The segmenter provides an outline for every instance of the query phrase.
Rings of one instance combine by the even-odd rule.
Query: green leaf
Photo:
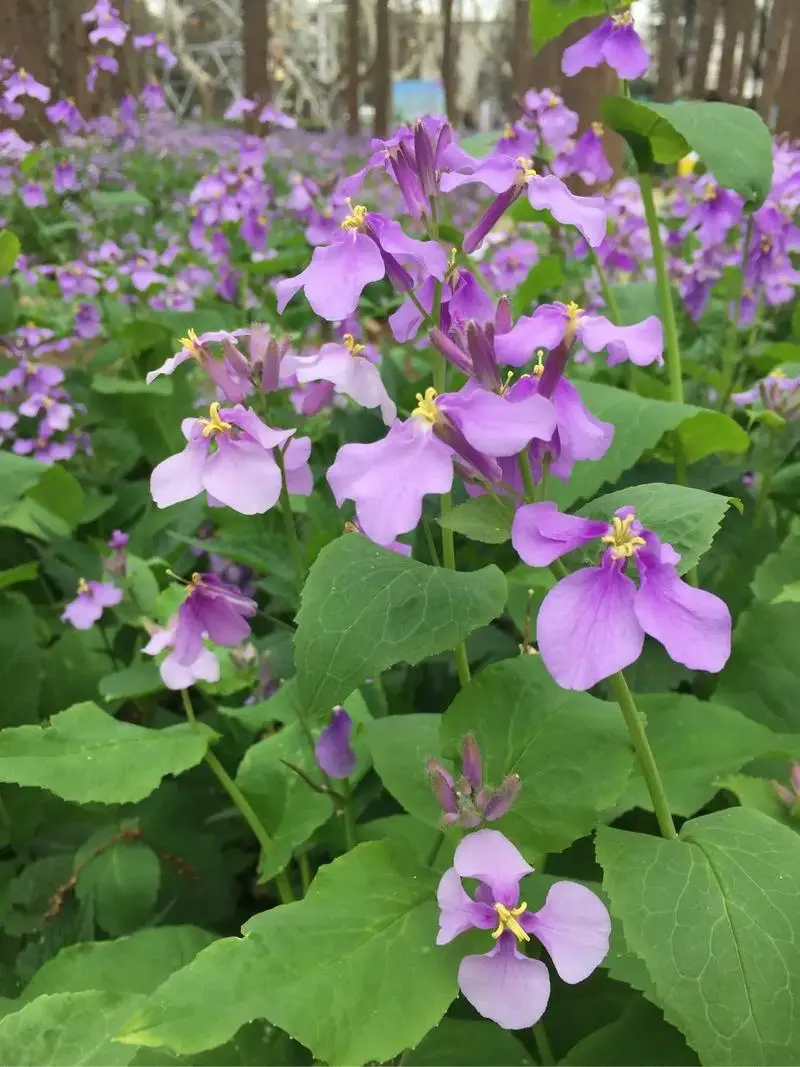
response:
[[[171,396],[173,392],[173,384],[170,378],[165,376],[159,377],[149,384],[143,379],[132,379],[112,377],[97,374],[92,378],[91,387],[93,391],[106,395],[132,395]]]
[[[739,617],[734,633],[732,655],[720,676],[714,700],[737,709],[749,718],[777,732],[800,732],[800,661],[797,654],[797,635],[800,631],[800,605],[792,603],[766,605],[755,603]]]
[[[782,543],[778,551],[766,557],[756,570],[751,586],[756,599],[766,604],[776,602],[788,587],[795,586],[800,580],[800,520],[795,519],[788,535]],[[790,596],[782,599],[794,599]]]
[[[376,771],[387,789],[407,812],[428,825],[439,827],[442,812],[434,796],[426,774],[426,761],[428,757],[438,757],[440,750],[439,736],[442,717],[436,714],[409,714],[373,720],[368,726],[367,739]]]
[[[0,230],[0,277],[7,275],[11,272],[21,251],[20,243],[16,234],[9,230],[5,229]]]
[[[500,828],[524,851],[556,853],[590,831],[602,812],[614,805],[628,782],[632,761],[627,732],[613,705],[584,693],[562,690],[548,675],[538,656],[522,656],[493,664],[481,671],[457,696],[445,714],[442,726],[442,750],[454,758],[467,731],[475,733],[483,755],[486,780],[496,786],[506,774],[514,772],[521,776],[523,787],[510,812],[501,821]]]
[[[488,132],[477,133],[460,140],[459,144],[462,149],[469,154],[475,157],[482,157],[488,155],[495,147],[499,138],[497,131],[486,131]]]
[[[215,936],[197,927],[188,926],[164,926],[142,930],[130,936],[107,941],[82,943],[66,946],[39,969],[20,997],[27,1002],[45,994],[99,990],[115,993],[150,993],[173,973],[191,962],[200,951],[215,940]]]
[[[660,305],[656,283],[652,281],[616,283],[610,286],[619,309],[619,325],[633,325],[650,316],[660,317]]]
[[[412,664],[452,648],[474,630],[489,623],[503,611],[506,598],[506,579],[494,565],[475,572],[461,573],[426,565],[374,545],[365,538],[344,535],[324,548],[311,569],[303,591],[295,642],[295,657],[300,695],[307,715],[315,718],[324,715],[366,679],[401,661]]]
[[[41,996],[0,1020],[0,1062],[28,1067],[123,1067],[131,1061],[136,1049],[114,1041],[119,1029],[143,1001],[141,996],[103,991],[85,991]]]
[[[549,41],[560,35],[570,24],[579,19],[606,13],[606,5],[604,0],[529,0],[530,26],[533,49],[536,53]]]
[[[214,733],[204,725],[184,723],[158,730],[118,721],[91,702],[76,705],[52,717],[48,726],[22,726],[0,731],[0,781],[42,788],[75,803],[133,803],[150,795],[166,774],[179,774],[200,762]]]
[[[800,1059],[800,1028],[797,1017],[800,994],[800,840],[796,834],[757,812],[735,807],[684,823],[679,840],[662,840],[646,835],[602,827],[597,834],[597,854],[604,871],[604,887],[610,899],[612,914],[621,920],[627,944],[645,963],[668,1021],[683,1032],[704,1063],[717,1065],[748,1064],[794,1064]]]
[[[0,691],[6,695],[0,706],[0,725],[5,726],[20,726],[37,722],[43,670],[43,654],[38,644],[36,618],[31,604],[19,593],[0,593]]]
[[[153,659],[133,664],[101,679],[98,688],[100,693],[106,702],[113,702],[139,698],[162,691],[165,687],[161,679],[158,666]]]
[[[10,587],[14,585],[36,580],[39,572],[39,565],[38,561],[30,561],[14,567],[0,571],[0,590]]]
[[[795,830],[800,830],[800,822],[792,816],[785,804],[779,799],[771,780],[741,774],[730,776],[720,782],[720,787],[728,790],[734,795],[742,807],[754,809]]]
[[[69,537],[82,518],[84,503],[84,494],[79,482],[60,464],[54,464],[46,470],[36,485],[29,489],[25,500],[3,516],[3,523],[48,539],[52,536]]]
[[[130,934],[145,924],[152,916],[158,896],[161,877],[161,866],[158,856],[150,847],[139,841],[123,841],[103,850],[91,858],[80,870],[76,887],[76,896],[81,903],[89,907],[99,927],[113,937]]]
[[[567,485],[556,482],[553,486],[553,497],[562,509],[580,499],[590,499],[606,483],[615,483],[623,472],[633,466],[645,452],[655,447],[665,433],[678,428],[689,462],[695,462],[713,453],[743,453],[749,446],[749,435],[733,419],[724,414],[683,404],[641,397],[629,391],[595,383],[580,383],[578,387],[585,404],[595,416],[614,425],[615,433],[611,446],[605,456],[598,461],[577,463]]]
[[[428,1033],[417,1047],[403,1055],[403,1062],[408,1067],[526,1067],[534,1062],[519,1039],[509,1032],[487,1021],[481,1021],[446,1018]]]
[[[515,318],[521,314],[528,313],[535,301],[545,292],[557,290],[564,284],[564,275],[560,258],[555,255],[548,255],[539,260],[530,270],[527,276],[512,296],[512,311]]]
[[[20,456],[8,451],[0,451],[0,516],[4,513],[30,489],[37,484],[48,469],[45,465],[28,457]]]
[[[636,509],[637,517],[645,528],[654,532],[664,541],[670,543],[681,556],[678,572],[684,573],[694,567],[702,555],[709,549],[730,504],[730,498],[698,489],[666,483],[654,483],[630,487],[595,499],[581,509],[580,513],[592,518],[609,520],[616,510],[624,506],[631,506]]]
[[[439,524],[476,541],[489,544],[500,544],[510,539],[510,529],[514,514],[513,502],[505,498],[487,494],[470,499],[439,518]]]
[[[12,284],[0,285],[0,331],[4,334],[11,332],[16,325],[18,313],[18,303],[16,289]]]
[[[763,726],[720,704],[703,702],[689,694],[637,694],[637,703],[646,720],[648,738],[662,778],[672,811],[679,816],[690,816],[710,801],[721,786],[720,778],[737,770],[753,759],[782,750],[781,739]],[[634,768],[634,774],[618,806],[620,811],[636,806],[652,811],[652,802],[640,772]]]
[[[646,107],[662,117],[699,157],[721,186],[735,190],[743,196],[753,210],[761,206],[766,199],[772,186],[773,166],[773,149],[771,133],[759,114],[751,108],[722,102],[679,101],[669,104],[649,103]]]
[[[699,1062],[678,1030],[666,1023],[660,1010],[643,998],[630,1001],[619,1018],[579,1041],[560,1062],[561,1067],[596,1067],[605,1064],[615,1067],[692,1067]]]
[[[101,189],[90,192],[90,199],[96,207],[115,209],[141,207],[152,207],[151,201],[134,189],[121,189],[105,190]]]
[[[628,143],[641,171],[650,171],[655,163],[674,163],[690,152],[688,142],[658,111],[646,104],[623,96],[604,97],[602,104],[602,117],[604,122],[622,136]]]
[[[247,922],[244,940],[226,939],[210,946],[161,986],[120,1035],[123,1041],[150,1047],[166,1046],[183,1055],[218,1046],[231,1037],[244,1022],[264,1017],[309,1048],[316,1058],[330,1064],[382,1062],[415,1045],[438,1023],[457,993],[455,976],[464,945],[435,947],[437,916],[435,893],[438,874],[414,863],[406,851],[396,852],[386,841],[362,844],[319,871],[306,897],[297,903],[272,909]]]

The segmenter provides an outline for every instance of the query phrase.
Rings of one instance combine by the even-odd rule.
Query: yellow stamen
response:
[[[350,212],[341,223],[342,230],[349,231],[362,231],[364,228],[367,209],[364,205],[353,205],[351,198],[346,199]]]
[[[591,123],[591,128],[595,135],[599,137],[603,137],[605,132],[605,127],[603,123],[595,121]]]
[[[533,164],[532,159],[520,155],[516,160],[521,172],[517,179],[518,184],[523,185],[528,179],[538,176]]]
[[[644,538],[633,533],[630,528],[635,519],[635,515],[630,514],[622,518],[616,516],[612,517],[609,533],[602,537],[602,542],[609,545],[612,559],[617,560],[625,558],[631,558],[646,542]]]
[[[227,431],[232,429],[232,424],[221,419],[220,414],[221,403],[215,401],[209,405],[209,419],[200,419],[199,422],[203,425],[202,436],[209,437],[216,433]]]
[[[572,344],[581,317],[584,313],[578,304],[572,301],[567,305],[568,321],[565,333],[564,342],[568,345]]]
[[[429,423],[433,425],[442,419],[436,400],[437,394],[436,388],[428,387],[425,392],[424,396],[420,393],[416,393],[417,406],[412,412],[412,416],[421,416]]]
[[[631,10],[626,10],[612,16],[612,20],[615,27],[628,26],[633,24],[633,16]]]
[[[772,250],[773,244],[772,240],[769,236],[765,235],[760,238],[760,245],[761,249],[764,253],[768,253]]]
[[[704,195],[704,200],[710,202],[717,198],[717,191],[713,183],[709,182],[705,184]]]
[[[346,333],[343,337],[343,344],[350,354],[354,356],[364,350],[364,345],[356,342],[352,334]]]
[[[185,337],[179,338],[178,343],[184,348],[189,351],[194,358],[198,358],[200,354],[200,343],[198,335],[194,329],[189,329]]]
[[[516,132],[513,126],[509,123],[507,123],[504,128],[503,134],[503,138],[509,140],[516,138]]]
[[[80,578],[78,582],[77,589],[78,595],[86,594],[91,592],[90,587],[84,578]]]
[[[787,375],[781,368],[776,368],[768,375],[773,379],[777,379],[781,380],[786,379]]]
[[[536,354],[537,362],[533,369],[533,375],[540,378],[544,371],[544,357],[543,352],[545,350],[539,349]]]
[[[530,935],[522,928],[517,919],[527,908],[525,901],[515,908],[511,909],[500,903],[496,902],[494,908],[498,915],[498,926],[492,933],[492,938],[497,939],[508,929],[519,942],[530,941]]]

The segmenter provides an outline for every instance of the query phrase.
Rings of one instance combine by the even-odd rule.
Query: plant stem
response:
[[[305,576],[305,563],[302,549],[297,534],[295,523],[288,492],[284,456],[279,446],[273,450],[281,475],[281,482],[280,505],[286,534],[294,569],[298,590],[302,589]]]
[[[734,306],[734,312],[728,325],[723,355],[723,370],[725,386],[720,391],[720,398],[719,409],[723,411],[733,391],[734,381],[738,367],[738,358],[741,347],[741,343],[739,322],[744,291],[744,273],[748,258],[754,230],[754,216],[750,212],[745,231],[741,265],[742,275],[741,282]]]
[[[431,867],[434,863],[444,842],[444,832],[439,830],[426,860],[426,866]]]
[[[342,806],[342,811],[344,822],[345,846],[345,850],[349,851],[353,849],[357,843],[356,832],[356,825],[352,805],[352,792],[348,780],[344,780],[341,784],[341,789],[344,800]]]
[[[532,1028],[533,1037],[538,1056],[539,1062],[543,1067],[552,1067],[556,1062],[548,1036],[543,1022],[539,1021]]]
[[[249,826],[263,851],[268,852],[272,850],[273,842],[258,816],[236,783],[231,777],[211,750],[207,749],[204,759],[222,786]],[[276,886],[282,903],[291,903],[295,898],[285,871],[281,871],[275,878]],[[181,689],[181,698],[188,722],[196,725],[197,722],[188,689]]]
[[[603,296],[606,305],[610,313],[610,319],[616,325],[620,325],[620,315],[618,303],[608,281],[608,277],[595,249],[588,245],[591,259],[598,275]]]
[[[663,837],[673,839],[678,837],[672,817],[669,804],[653,753],[647,738],[642,717],[622,672],[620,671],[609,678],[616,699],[619,705],[644,778],[652,801],[655,814]]]
[[[422,521],[424,534],[431,558],[431,562],[436,566],[441,566],[439,557],[430,527],[430,523],[423,517]]]
[[[532,472],[528,447],[526,446],[517,456],[522,478],[524,488],[525,498],[527,502],[533,502],[536,498],[536,488]]]
[[[305,896],[308,890],[312,880],[312,875],[309,858],[307,852],[302,852],[297,855],[297,862],[301,883],[302,895]]]

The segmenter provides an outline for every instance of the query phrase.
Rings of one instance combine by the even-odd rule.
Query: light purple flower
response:
[[[483,829],[467,835],[456,848],[452,866],[441,878],[437,892],[440,914],[437,944],[442,946],[472,928],[488,931],[497,944],[484,955],[466,955],[460,965],[457,980],[462,993],[480,1014],[506,1029],[524,1029],[533,1025],[543,1016],[550,994],[550,978],[546,964],[521,952],[519,947],[534,937],[544,946],[558,975],[570,985],[585,980],[607,956],[611,926],[610,917],[601,900],[585,886],[571,882],[556,882],[549,890],[544,906],[537,912],[528,912],[526,902],[519,902],[521,879],[533,871],[513,844],[498,831]],[[477,880],[479,884],[474,896],[467,894],[462,883],[464,878]]]
[[[43,207],[47,205],[47,197],[44,188],[40,183],[27,182],[20,187],[20,196],[26,207],[30,208],[39,207]]]
[[[387,276],[397,290],[408,291],[414,287],[415,281],[430,276],[443,280],[447,266],[447,256],[438,242],[417,240],[407,236],[399,224],[356,204],[342,223],[338,238],[329,246],[316,248],[308,267],[298,275],[278,282],[275,288],[278,310],[282,314],[287,304],[300,289],[304,289],[307,300],[316,313],[329,321],[342,321],[354,313],[365,285]]]
[[[163,461],[152,472],[150,486],[154,501],[160,509],[190,498],[205,490],[212,499],[243,514],[261,514],[277,504],[281,490],[280,470],[273,454],[273,448],[284,446],[296,431],[271,429],[251,411],[240,405],[224,408],[216,402],[211,404],[208,418],[183,420],[182,431],[188,443],[183,451]]]
[[[78,582],[77,597],[68,604],[61,616],[61,620],[69,623],[78,630],[88,630],[101,618],[104,609],[120,603],[123,598],[123,591],[110,583],[105,583],[91,580],[87,582],[82,579]]]
[[[493,154],[465,173],[457,172],[441,175],[441,189],[447,191],[469,184],[482,184],[496,194],[496,199],[471,231],[464,236],[463,247],[464,252],[473,252],[506,211],[526,190],[529,203],[535,209],[548,211],[559,223],[575,226],[592,248],[598,247],[605,237],[607,221],[605,202],[602,197],[592,196],[584,197],[573,194],[561,180],[553,174],[544,176],[537,174],[531,160]]]
[[[92,45],[96,45],[101,41],[107,41],[116,46],[122,45],[126,39],[129,29],[128,25],[120,20],[113,8],[109,8],[102,11],[98,14],[94,28],[89,32],[89,40]]]
[[[46,116],[53,124],[64,124],[70,132],[77,132],[86,125],[73,99],[58,101],[45,109]]]
[[[649,55],[633,24],[633,15],[628,9],[608,18],[584,37],[563,51],[561,68],[563,73],[570,78],[584,69],[598,67],[604,62],[614,69],[620,78],[630,81],[640,78],[646,73],[649,63]]]
[[[330,777],[337,779],[347,779],[354,771],[356,764],[356,755],[350,744],[353,722],[344,707],[338,706],[333,709],[331,723],[322,730],[315,746],[315,758],[322,771]]]
[[[80,338],[89,339],[96,337],[100,332],[100,315],[99,311],[95,305],[87,303],[80,303],[76,311],[74,321],[75,331]]]
[[[681,232],[686,233],[696,231],[697,237],[703,245],[715,248],[724,243],[730,230],[742,221],[744,201],[740,195],[731,190],[718,186],[710,175],[704,175],[695,186],[700,198],[692,207]]]
[[[224,113],[223,118],[229,121],[235,121],[241,118],[246,114],[253,112],[257,106],[253,100],[242,97],[233,102]]]
[[[606,156],[603,142],[604,128],[602,123],[593,122],[579,139],[572,150],[564,156],[557,157],[553,164],[554,172],[563,177],[570,173],[577,173],[587,185],[608,181],[613,177],[614,171]]]
[[[89,68],[87,74],[86,82],[87,88],[90,92],[94,92],[99,74],[100,70],[113,74],[119,73],[119,64],[115,57],[102,55],[89,55]]]
[[[149,627],[150,639],[142,649],[143,653],[154,656],[170,648],[169,654],[159,663],[159,672],[164,685],[171,690],[187,689],[198,681],[217,682],[220,677],[220,662],[211,650],[202,645],[195,659],[190,664],[184,664],[179,661],[174,651],[175,637],[179,619],[175,616],[170,619],[166,628]]]
[[[521,366],[530,361],[539,349],[553,350],[564,340],[569,346],[576,337],[590,352],[596,353],[606,349],[608,353],[608,365],[614,365],[627,359],[640,366],[663,362],[663,332],[660,320],[655,316],[650,316],[641,322],[630,326],[615,326],[606,317],[583,311],[575,304],[556,303],[540,305],[532,316],[522,316],[511,330],[496,339],[495,348],[500,361],[515,366]]]
[[[251,628],[246,619],[256,614],[257,606],[255,601],[243,595],[235,585],[223,581],[217,575],[194,573],[187,594],[177,613],[177,621],[172,631],[173,654],[177,663],[185,667],[195,664],[203,648],[203,641],[206,637],[216,644],[231,647],[239,644],[251,635]]]
[[[129,535],[119,529],[115,529],[112,534],[107,543],[109,548],[113,550],[121,550],[127,547],[129,540]]]
[[[448,271],[441,293],[439,328],[446,332],[452,327],[464,327],[469,320],[481,324],[494,320],[495,314],[494,303],[477,281],[471,272],[461,267]],[[423,316],[415,302],[409,296],[395,313],[389,316],[388,321],[395,339],[402,344],[414,339],[423,321]],[[415,295],[419,304],[431,315],[433,309],[436,286],[434,278],[427,278],[419,287]]]
[[[378,407],[386,425],[392,425],[396,416],[396,407],[386,390],[377,367],[359,353],[365,348],[356,342],[352,335],[344,334],[344,344],[329,343],[322,346],[318,354],[306,357],[296,357],[293,364],[298,384],[328,380],[334,387],[335,392],[349,397],[361,406],[369,408]]]
[[[269,123],[284,129],[294,129],[297,125],[297,120],[291,116],[282,111],[272,104],[268,103],[262,109],[257,120],[262,124]]]
[[[761,411],[774,413],[787,421],[793,421],[800,418],[800,376],[788,377],[780,368],[776,368],[770,374],[756,382],[749,390],[735,393],[731,396],[732,402],[739,407],[753,407]]]
[[[724,602],[709,592],[692,587],[680,579],[674,567],[681,559],[671,546],[640,525],[632,507],[620,508],[609,523],[560,513],[552,502],[526,505],[517,510],[512,526],[512,544],[522,559],[531,566],[547,566],[565,554],[599,538],[604,546],[599,566],[581,568],[559,581],[543,600],[537,620],[537,644],[545,666],[562,688],[584,690],[636,661],[641,653],[646,633],[661,643],[672,659],[694,670],[720,672],[731,652],[731,616]],[[639,586],[625,572],[631,559],[638,565]]]
[[[7,101],[14,102],[21,96],[26,96],[47,104],[52,93],[49,88],[35,79],[31,74],[22,68],[8,76],[3,91],[3,95]]]

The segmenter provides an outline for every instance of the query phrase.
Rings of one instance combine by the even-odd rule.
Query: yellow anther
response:
[[[200,343],[198,335],[194,329],[189,329],[187,335],[179,339],[178,343],[184,348],[190,352],[193,357],[197,358],[200,353]]]
[[[760,239],[760,246],[761,250],[765,253],[769,253],[772,249],[773,245],[772,239],[767,235],[763,235]]]
[[[202,435],[208,437],[216,433],[226,431],[232,429],[232,424],[221,419],[220,414],[220,410],[221,404],[216,401],[210,404],[209,413],[209,418],[199,420],[203,426]]]
[[[343,344],[350,354],[354,356],[364,350],[364,345],[356,342],[352,334],[347,333],[343,335]]]
[[[566,307],[568,317],[568,321],[566,327],[564,341],[566,345],[571,345],[574,339],[577,328],[581,317],[584,313],[580,306],[576,303],[572,301]]]
[[[631,526],[635,519],[635,515],[631,514],[621,518],[617,516],[612,517],[609,533],[602,537],[602,542],[609,545],[612,558],[616,560],[632,557],[646,542],[644,538],[635,534],[631,530]]]
[[[595,135],[599,137],[603,137],[605,133],[605,127],[603,123],[595,121],[591,123],[591,128]]]
[[[78,582],[77,589],[78,595],[86,594],[91,592],[90,587],[84,578],[80,578]]]
[[[769,377],[773,379],[784,380],[787,376],[785,372],[780,368],[776,368],[770,373]]]
[[[516,138],[516,132],[512,124],[506,123],[503,133],[503,138],[509,140]]]
[[[628,26],[633,24],[633,16],[631,10],[625,10],[625,11],[612,15],[612,20],[615,27]]]
[[[705,201],[712,201],[716,199],[718,194],[716,188],[713,183],[709,182],[705,185],[703,197]]]
[[[538,378],[544,373],[544,363],[543,350],[539,349],[536,354],[537,362],[533,369],[533,375]]]
[[[433,425],[441,419],[441,415],[436,401],[437,393],[436,389],[432,387],[428,387],[425,392],[424,397],[422,393],[416,393],[417,406],[412,412],[412,416],[421,416],[429,423]]]
[[[688,176],[694,173],[697,160],[691,155],[687,155],[679,160],[677,166],[677,172],[679,176],[684,177]]]
[[[533,165],[533,161],[529,157],[520,156],[515,159],[520,169],[520,173],[517,179],[518,184],[523,184],[530,178],[536,177],[537,173]]]
[[[350,212],[341,223],[341,228],[346,231],[354,230],[359,231],[363,230],[367,213],[367,208],[363,205],[353,205],[351,198],[346,199]]]
[[[492,933],[492,938],[497,939],[508,929],[519,942],[530,941],[530,937],[518,922],[517,917],[524,913],[528,905],[524,902],[515,908],[511,909],[500,903],[496,902],[494,908],[498,916],[498,926]]]

